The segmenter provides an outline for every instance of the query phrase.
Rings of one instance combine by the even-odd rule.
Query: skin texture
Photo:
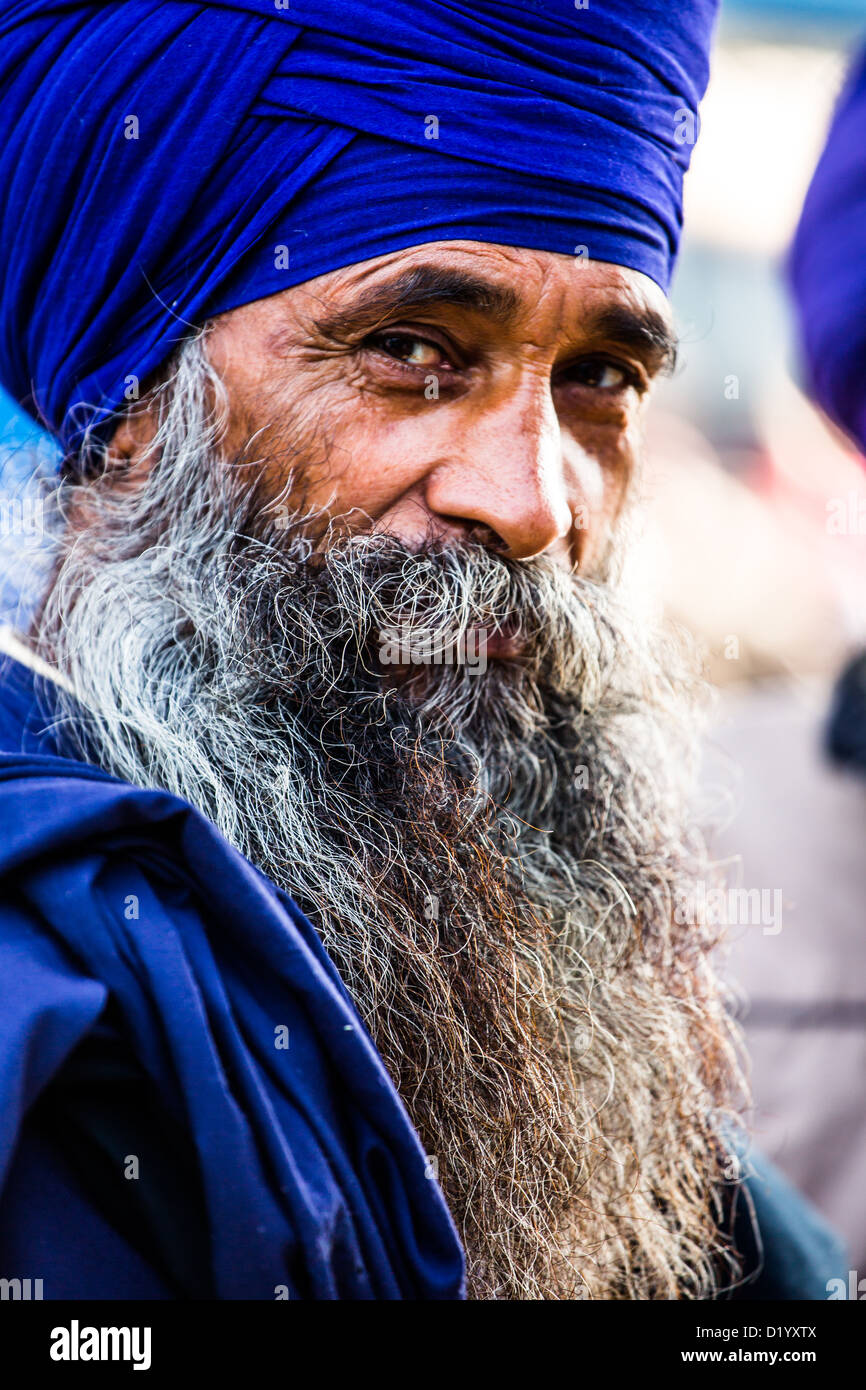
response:
[[[564,568],[590,573],[604,549],[635,472],[643,410],[653,379],[672,364],[674,350],[666,297],[648,277],[621,267],[532,250],[458,241],[423,245],[374,258],[232,310],[214,321],[207,352],[227,387],[230,416],[225,446],[252,461],[262,460],[262,491],[266,505],[310,503],[355,529],[385,529],[412,546],[425,538],[475,538],[514,560],[546,555]],[[153,425],[146,403],[122,423],[113,442],[113,454],[122,465],[119,486],[134,486],[147,463]]]

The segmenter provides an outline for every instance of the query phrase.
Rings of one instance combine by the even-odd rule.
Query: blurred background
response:
[[[723,0],[720,40],[686,192],[685,239],[672,297],[681,341],[679,367],[656,399],[648,437],[650,518],[642,559],[648,583],[660,589],[668,612],[702,638],[718,693],[706,760],[705,795],[726,814],[714,848],[729,865],[731,883],[781,904],[780,925],[757,911],[730,925],[730,975],[739,984],[755,1102],[754,1138],[847,1238],[853,1269],[866,1270],[866,772],[831,762],[824,749],[834,686],[845,665],[866,648],[866,462],[811,406],[801,391],[796,336],[785,288],[784,259],[850,56],[866,38],[866,0]]]
[[[866,39],[866,0],[724,0],[720,38],[686,194],[686,234],[672,298],[681,338],[680,366],[657,396],[648,429],[648,523],[642,540],[640,574],[672,615],[701,638],[718,691],[704,777],[707,804],[725,806],[726,823],[714,839],[717,855],[729,863],[732,883],[781,905],[781,912],[731,924],[730,977],[737,982],[752,1065],[755,1139],[848,1239],[852,1268],[866,1271],[866,772],[831,763],[824,750],[833,688],[845,664],[866,647],[866,463],[812,408],[800,390],[795,337],[784,286],[783,260],[851,52]],[[0,619],[23,623],[43,580],[46,563],[38,498],[29,482],[35,457],[49,467],[54,453],[49,442],[0,395]]]

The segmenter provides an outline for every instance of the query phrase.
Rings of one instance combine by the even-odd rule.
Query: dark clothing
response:
[[[460,1298],[463,1252],[408,1118],[312,927],[293,903],[226,843],[205,819],[175,796],[130,787],[62,754],[62,740],[49,721],[50,684],[7,656],[1,656],[0,681],[0,1277],[43,1278],[45,1298]],[[847,1272],[843,1252],[815,1213],[767,1162],[752,1157],[747,1181],[732,1190],[726,1228],[746,1258],[745,1280],[733,1298],[825,1298],[827,1280]],[[287,1049],[274,1047],[275,1030],[287,1025]]]
[[[778,1168],[759,1153],[752,1152],[745,1166],[747,1176],[736,1192],[733,1206],[733,1243],[743,1262],[742,1283],[728,1296],[736,1300],[825,1300],[828,1296],[828,1281],[841,1277],[847,1283],[848,1258],[842,1242],[811,1204],[791,1185]]]
[[[0,1278],[42,1278],[44,1298],[166,1298],[455,1299],[463,1294],[463,1258],[459,1239],[411,1122],[317,934],[293,901],[228,844],[207,819],[178,797],[129,785],[64,756],[48,717],[51,684],[5,655],[0,658]]]

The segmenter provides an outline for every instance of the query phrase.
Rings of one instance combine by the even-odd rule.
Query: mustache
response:
[[[387,531],[341,536],[312,556],[306,553],[305,521],[291,537],[284,528],[277,540],[265,533],[247,541],[214,577],[214,584],[239,595],[247,610],[237,613],[237,622],[265,625],[255,656],[258,670],[278,689],[291,687],[298,658],[313,652],[326,680],[344,687],[350,681],[362,692],[396,670],[410,682],[420,669],[437,668],[437,683],[447,696],[469,676],[483,675],[494,662],[536,682],[551,693],[565,695],[580,687],[589,706],[603,695],[599,667],[613,668],[612,651],[628,628],[616,593],[604,583],[565,571],[544,556],[515,562],[473,540],[432,540],[411,547]]]

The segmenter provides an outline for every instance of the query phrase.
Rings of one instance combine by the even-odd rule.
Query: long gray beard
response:
[[[256,492],[258,469],[222,460],[204,409],[209,368],[193,342],[162,394],[158,458],[142,490],[125,493],[110,476],[62,487],[61,507],[86,506],[87,529],[62,534],[56,576],[33,635],[39,650],[73,681],[78,699],[58,692],[66,736],[82,756],[133,784],[166,788],[197,806],[312,918],[369,1028],[430,1155],[466,1246],[471,1295],[483,1298],[700,1298],[710,1296],[732,1266],[717,1229],[718,1119],[736,1100],[740,1082],[706,930],[674,922],[676,894],[708,874],[700,839],[689,832],[686,804],[695,740],[692,675],[673,646],[630,623],[610,586],[564,575],[542,560],[514,564],[470,543],[410,551],[392,537],[330,534],[300,507],[268,509]],[[513,660],[382,671],[381,634],[389,629],[460,634],[516,626],[525,648]]]

